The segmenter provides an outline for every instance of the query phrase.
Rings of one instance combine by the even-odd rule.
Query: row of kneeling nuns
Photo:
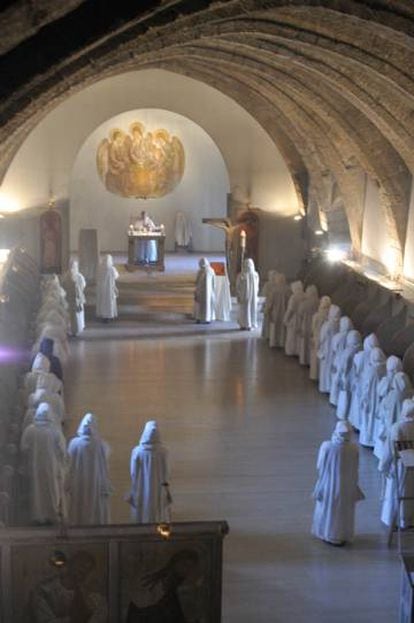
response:
[[[288,288],[284,276],[276,271],[271,271],[264,292],[266,297],[262,330],[262,336],[268,340],[270,346],[283,347],[287,356],[297,356],[300,364],[309,366],[309,377],[318,383],[319,391],[328,395],[330,403],[334,406],[341,426],[349,426],[359,433],[359,444],[372,449],[382,476],[380,496],[382,503],[381,520],[388,526],[395,524],[397,517],[395,489],[394,442],[400,440],[414,440],[414,403],[411,398],[414,392],[410,379],[403,371],[401,360],[395,356],[386,357],[375,334],[368,335],[363,341],[359,332],[354,329],[350,318],[341,315],[341,309],[326,296],[319,298],[317,288],[311,285],[304,290],[301,281],[293,282]],[[410,514],[410,525],[414,525],[414,503],[407,500],[403,503],[402,523],[408,525],[407,515]],[[414,477],[404,477],[404,493],[405,497],[414,496]],[[322,463],[318,459],[318,469]]]
[[[37,405],[32,423],[25,428],[21,441],[21,457],[22,473],[26,481],[29,501],[28,513],[30,522],[37,525],[57,524],[61,522],[68,522],[73,525],[101,525],[110,523],[110,497],[113,491],[109,476],[108,460],[110,453],[109,445],[100,437],[96,416],[88,412],[82,419],[75,436],[67,446],[60,423],[49,400]],[[139,444],[132,450],[130,464],[131,487],[126,498],[131,507],[132,519],[138,523],[170,522],[171,495],[169,489],[167,452],[161,441],[157,423],[149,420],[145,426]]]

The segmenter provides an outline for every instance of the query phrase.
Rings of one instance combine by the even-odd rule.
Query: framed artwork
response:
[[[117,525],[66,529],[64,536],[56,528],[4,529],[0,534],[0,623],[171,623],[221,623],[222,541],[228,529],[226,522],[195,522],[168,525],[168,538],[163,537],[156,525]]]
[[[62,620],[75,623],[85,623],[89,621],[96,623],[108,623],[109,600],[108,595],[108,562],[107,546],[103,544],[89,544],[69,545],[65,543],[56,543],[52,547],[43,545],[19,545],[11,547],[11,574],[12,610],[14,623],[43,623]]]
[[[209,587],[209,575],[212,571],[212,561],[207,548],[196,541],[184,543],[162,542],[136,543],[121,543],[120,567],[121,622],[129,623],[209,623],[214,620],[211,608],[212,602]]]
[[[172,192],[182,179],[185,168],[185,155],[184,148],[179,138],[171,134],[163,127],[149,132],[141,122],[135,121],[126,132],[119,128],[113,128],[107,137],[101,140],[96,153],[96,165],[99,176],[107,191],[122,197],[146,198],[157,198],[162,197]]]
[[[48,209],[40,215],[40,263],[41,273],[48,274],[56,273],[61,275],[62,269],[62,224],[61,217],[58,211],[53,209]]]

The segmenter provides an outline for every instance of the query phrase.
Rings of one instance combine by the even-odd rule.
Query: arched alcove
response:
[[[219,231],[202,224],[202,217],[225,217],[227,209],[227,196],[230,190],[229,176],[222,154],[212,139],[201,127],[182,115],[166,110],[147,108],[126,112],[111,118],[94,130],[86,140],[77,154],[71,174],[69,187],[70,209],[70,230],[71,248],[76,249],[80,228],[97,228],[101,249],[115,251],[125,249],[125,233],[131,219],[145,208],[157,223],[163,223],[166,228],[167,251],[174,248],[174,225],[176,212],[181,210],[188,216],[192,224],[194,249],[201,251],[217,251],[223,249],[223,234]],[[185,152],[185,165],[182,179],[170,193],[160,198],[140,199],[123,197],[108,191],[98,174],[96,160],[98,147],[102,140],[108,137],[114,128],[119,128],[126,133],[133,122],[141,122],[147,131],[152,133],[159,129],[165,129],[180,140]]]

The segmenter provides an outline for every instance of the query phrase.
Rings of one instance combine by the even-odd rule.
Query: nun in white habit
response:
[[[342,352],[338,360],[337,368],[338,376],[338,400],[336,416],[340,419],[346,419],[348,415],[351,397],[354,385],[353,382],[353,363],[355,354],[362,348],[362,341],[361,334],[356,330],[351,330],[347,335],[345,348]]]
[[[118,290],[116,286],[116,282],[119,277],[119,273],[118,272],[113,264],[113,259],[111,255],[107,253],[102,260],[99,266],[97,277],[96,296],[96,316],[106,321],[117,317],[118,313],[117,304]]]
[[[310,356],[312,332],[312,323],[313,317],[317,311],[319,306],[319,300],[318,291],[315,285],[308,285],[305,291],[305,296],[303,302],[299,305],[298,314],[298,338],[299,360],[300,365],[310,365]]]
[[[55,424],[60,427],[62,425],[65,415],[65,409],[62,397],[56,393],[50,393],[44,389],[37,389],[28,397],[27,407],[22,426],[23,430],[33,423],[36,411],[41,402],[48,403],[51,408]]]
[[[201,258],[199,261],[199,268],[196,279],[194,298],[195,318],[197,323],[209,323],[215,320],[215,286],[216,280],[214,271],[211,267],[207,258]]]
[[[341,312],[340,308],[335,305],[331,305],[329,309],[327,320],[322,325],[319,336],[319,347],[318,351],[319,367],[319,391],[322,393],[329,393],[331,385],[332,357],[333,357],[332,348],[332,341],[333,337],[338,331]]]
[[[68,454],[70,463],[68,481],[68,491],[70,496],[69,517],[70,523],[77,525],[100,525],[110,523],[109,497],[112,492],[112,487],[109,479],[108,466],[109,446],[99,435],[96,417],[89,412],[83,418],[78,428],[76,437],[71,440],[68,447]]]
[[[296,356],[299,352],[299,318],[298,314],[299,308],[305,297],[305,294],[303,290],[303,285],[301,281],[296,281],[291,283],[291,292],[284,318],[284,322],[286,329],[285,350],[285,354],[289,356]]]
[[[327,319],[330,306],[331,306],[331,300],[329,296],[322,296],[320,300],[318,310],[314,315],[312,319],[311,330],[310,355],[310,366],[309,379],[317,381],[319,378],[319,360],[317,355],[319,348],[319,343],[320,331],[323,324]]]
[[[363,376],[368,367],[370,353],[373,348],[379,346],[378,340],[375,334],[372,333],[363,340],[363,349],[355,354],[353,362],[353,371],[352,369],[353,382],[351,402],[349,410],[349,420],[354,428],[359,431],[360,427],[361,411],[361,399]]]
[[[273,286],[271,290],[271,295],[269,303],[269,346],[272,348],[283,348],[285,343],[285,337],[286,329],[284,323],[284,318],[290,294],[286,281],[285,275],[276,272],[273,278]]]
[[[312,526],[312,535],[334,545],[343,545],[347,542],[351,542],[354,535],[355,504],[365,498],[358,485],[358,475],[359,455],[357,445],[350,440],[350,427],[345,421],[339,421],[330,441],[326,441],[320,446],[317,463],[318,478],[313,493],[315,501],[315,507]]]
[[[21,441],[21,450],[23,461],[23,472],[27,480],[29,489],[29,515],[32,522],[42,524],[57,523],[66,516],[66,507],[64,493],[64,483],[67,464],[66,445],[64,437],[60,429],[56,426],[51,408],[47,403],[40,403],[36,411],[34,422],[24,430]]]
[[[275,270],[268,270],[268,280],[264,285],[262,291],[262,296],[264,297],[263,312],[262,331],[261,335],[264,340],[269,340],[270,330],[270,313],[271,307],[272,293],[275,283],[275,278],[279,273]]]
[[[133,520],[138,523],[152,523],[167,522],[171,521],[170,508],[172,502],[169,490],[168,477],[168,465],[166,448],[162,445],[156,421],[148,421],[145,426],[139,444],[132,450],[130,464],[131,488],[127,501],[130,503]]]
[[[386,373],[386,358],[383,352],[380,348],[376,347],[371,350],[369,359],[369,363],[362,377],[361,398],[361,413],[359,443],[364,446],[373,448],[375,444],[375,423],[379,405],[378,396],[378,386],[381,379]]]
[[[413,395],[413,388],[410,379],[406,373],[399,371],[394,375],[390,390],[382,401],[379,408],[379,417],[378,434],[375,442],[374,453],[381,463],[383,458],[389,432],[391,428],[400,418],[403,401]]]
[[[339,392],[339,376],[338,372],[339,368],[339,360],[346,344],[347,335],[353,328],[353,324],[350,318],[346,316],[341,316],[339,324],[339,331],[333,336],[331,345],[332,353],[331,384],[329,399],[330,404],[337,407]]]
[[[394,454],[394,442],[399,441],[414,441],[414,401],[411,399],[406,399],[403,403],[401,413],[401,419],[392,426],[389,432],[382,459],[379,464],[379,469],[386,478],[385,486],[385,490],[382,503],[381,516],[381,520],[385,525],[390,526],[397,522],[396,480]],[[407,470],[404,477],[403,470],[399,461],[398,464],[398,475],[401,488],[400,493],[401,497],[409,497],[414,496],[414,474],[413,470]],[[414,500],[406,500],[402,502],[400,510],[401,516],[401,528],[410,527],[414,525]]]
[[[393,380],[396,373],[403,370],[402,362],[400,358],[392,355],[386,359],[386,373],[379,382],[377,390],[378,394],[377,412],[376,412],[374,432],[374,439],[376,443],[378,437],[381,417],[381,409],[384,399],[391,390]],[[375,448],[374,453],[375,455]]]
[[[257,327],[257,308],[258,302],[259,276],[255,269],[254,261],[251,258],[244,260],[242,272],[237,276],[236,285],[236,291],[239,311],[238,314],[238,322],[241,330],[250,330]]]
[[[84,293],[86,286],[86,281],[84,277],[79,271],[79,263],[75,260],[71,260],[70,267],[63,277],[62,280],[62,285],[66,293],[66,296],[69,308],[70,324],[70,329],[71,335],[76,336],[84,330],[85,326],[85,320],[84,307],[86,300]]]

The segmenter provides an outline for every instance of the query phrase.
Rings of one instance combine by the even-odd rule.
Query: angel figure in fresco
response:
[[[143,159],[142,146],[142,141],[144,134],[144,128],[143,124],[139,122],[136,122],[130,125],[131,141],[129,147],[129,158],[133,164],[142,164]]]
[[[124,195],[123,189],[125,180],[125,176],[127,172],[128,153],[131,140],[121,129],[113,129],[110,134],[110,139],[107,145],[107,171],[105,179],[106,186],[109,191]]]
[[[200,579],[200,566],[199,555],[195,550],[184,549],[173,554],[165,566],[155,572],[146,575],[140,579],[140,584],[136,586],[137,592],[130,597],[126,619],[126,623],[201,623],[202,619],[195,613],[186,614],[180,598],[180,588],[185,585],[195,584]],[[141,598],[146,594],[152,597],[152,603],[145,605],[140,605]]]

